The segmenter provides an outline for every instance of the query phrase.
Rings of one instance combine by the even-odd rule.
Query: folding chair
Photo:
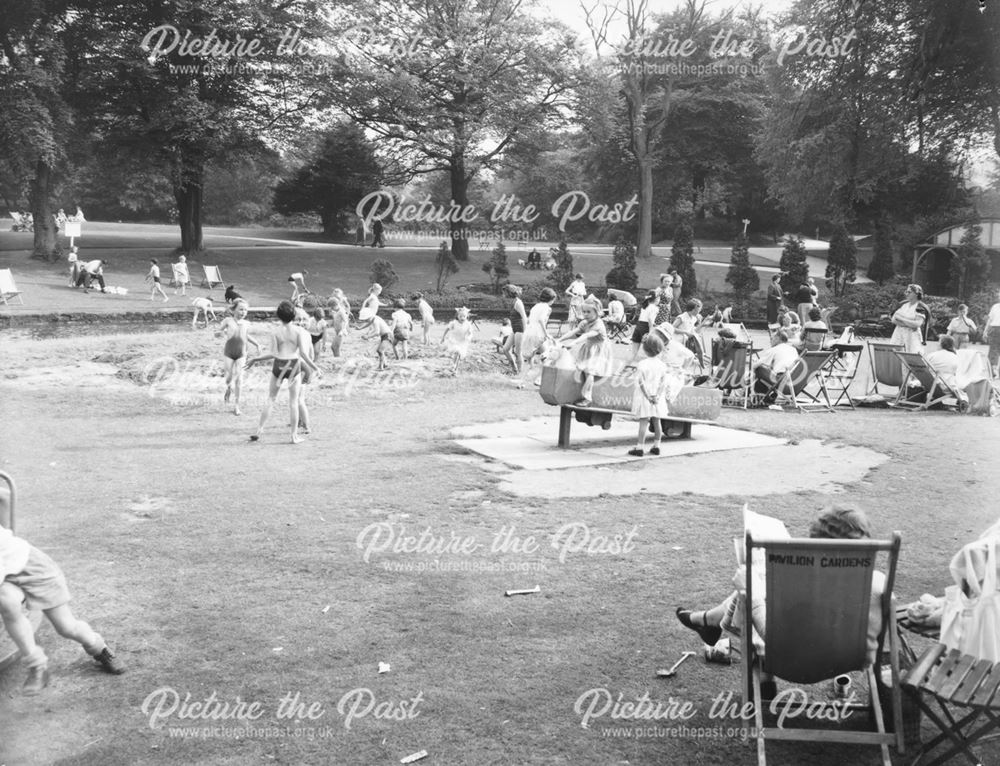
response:
[[[741,406],[746,409],[752,396],[752,377],[750,369],[752,350],[748,344],[727,338],[713,338],[711,344],[711,360],[712,376],[716,387],[723,391],[723,404],[730,406]],[[739,398],[734,400],[732,391],[737,391]]]
[[[907,378],[902,364],[893,352],[905,350],[903,345],[895,344],[869,342],[868,347],[872,373],[872,386],[867,394],[879,394],[878,385],[883,385],[895,388],[901,388]]]
[[[8,500],[6,505],[0,503],[0,527],[6,527],[12,532],[16,532],[15,525],[15,511],[16,489],[12,476],[0,470],[0,481],[6,483],[8,491]],[[17,661],[19,653],[7,636],[0,622],[0,671]],[[33,629],[37,631],[41,621],[42,612],[38,609],[29,609],[27,613]]]
[[[823,372],[830,365],[837,352],[831,351],[805,351],[789,370],[781,375],[761,396],[765,398],[771,394],[777,394],[779,402],[782,397],[786,397],[791,405],[801,412],[807,412],[813,409],[823,409],[833,412]],[[807,388],[814,380],[819,385],[816,394],[808,392]],[[805,397],[807,401],[801,401],[801,397]]]
[[[889,746],[894,744],[899,754],[904,752],[900,683],[899,644],[892,594],[900,544],[900,533],[894,533],[891,540],[818,539],[754,540],[748,531],[746,538],[746,589],[741,636],[745,704],[754,701],[758,765],[766,766],[765,741],[782,740],[851,743],[880,747],[883,766],[890,766]],[[796,684],[812,684],[860,670],[867,678],[868,702],[864,705],[808,700],[813,711],[819,706],[838,717],[837,712],[863,707],[871,712],[876,731],[794,727],[780,717],[777,725],[766,725],[761,693],[762,673]],[[782,700],[779,695],[770,705],[771,713],[792,715],[803,710],[801,695]],[[871,664],[888,653],[892,684],[882,688]],[[766,617],[762,626],[754,623],[754,589],[765,590]],[[880,687],[891,696],[893,731],[887,731],[879,693]],[[887,559],[885,580],[881,589],[873,587],[877,559]],[[763,632],[763,651],[754,637],[755,627]],[[868,640],[876,636],[877,647],[873,658]],[[763,567],[764,583],[753,569]],[[871,624],[878,614],[881,624]]]
[[[805,329],[802,334],[802,346],[804,351],[814,351],[823,350],[828,331],[815,329]]]
[[[737,323],[727,322],[723,320],[719,325],[719,329],[728,329],[735,335],[735,339],[740,342],[745,343],[750,347],[753,343],[748,331],[743,323]]]
[[[210,289],[215,286],[224,287],[225,285],[221,277],[220,271],[218,266],[213,266],[203,265],[204,277],[201,283],[201,287],[207,287]]]
[[[855,409],[855,405],[850,395],[849,390],[857,374],[860,364],[860,360],[865,344],[853,342],[853,333],[848,327],[842,336],[834,342],[831,348],[836,354],[831,363],[830,367],[823,372],[828,394],[837,396],[832,403],[834,407],[838,407],[845,398],[850,408]]]
[[[922,410],[944,402],[948,399],[956,399],[956,410],[959,402],[965,399],[943,380],[937,371],[927,363],[926,359],[920,353],[911,353],[900,351],[893,352],[899,359],[907,374],[907,380],[911,377],[917,381],[921,387],[921,395],[926,394],[925,402],[914,401],[913,396],[907,396],[907,387],[906,382],[901,386],[893,406]]]
[[[21,305],[25,305],[21,297],[21,291],[18,290],[14,279],[10,269],[0,269],[0,302],[9,305],[11,299],[16,297]]]
[[[941,733],[921,746],[913,766],[924,763],[923,758],[940,745],[950,740],[952,746],[926,766],[938,766],[962,752],[974,765],[987,763],[971,750],[971,745],[1000,727],[1000,665],[952,650],[939,643],[929,648],[906,674],[902,681],[903,689],[937,727]],[[949,706],[968,710],[960,719],[956,719]],[[932,697],[941,709],[939,714],[924,697]],[[988,720],[973,732],[972,727],[981,716]]]

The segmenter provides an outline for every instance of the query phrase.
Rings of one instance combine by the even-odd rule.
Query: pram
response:
[[[607,289],[609,301],[617,299],[624,305],[624,315],[620,318],[613,317],[609,314],[604,321],[608,331],[609,339],[615,342],[627,343],[629,339],[629,332],[631,325],[635,323],[638,313],[638,301],[632,293],[615,289]]]

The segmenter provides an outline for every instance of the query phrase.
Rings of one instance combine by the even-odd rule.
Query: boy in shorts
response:
[[[41,609],[59,635],[77,641],[94,658],[104,671],[117,675],[124,672],[124,667],[111,651],[103,638],[86,623],[74,616],[69,606],[70,596],[64,575],[56,563],[45,554],[0,524],[0,614],[7,632],[18,649],[28,669],[28,675],[23,686],[23,694],[36,696],[49,684],[48,659],[43,649],[36,643],[32,625],[22,609],[22,592],[30,605]],[[5,489],[0,489],[0,517],[4,517],[9,500]]]

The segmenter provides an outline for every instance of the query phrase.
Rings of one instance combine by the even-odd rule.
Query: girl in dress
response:
[[[577,273],[565,292],[569,302],[568,321],[573,322],[579,322],[583,316],[582,306],[587,293],[585,283],[582,274]]]
[[[656,326],[670,321],[671,315],[671,306],[673,301],[672,280],[672,274],[660,274],[660,285],[656,291],[658,298],[657,306],[658,310],[656,315],[651,322],[650,327]]]
[[[659,358],[664,348],[663,343],[656,333],[650,333],[643,339],[642,348],[646,357],[636,365],[636,380],[631,412],[639,418],[639,427],[636,447],[627,453],[632,456],[640,457],[644,455],[646,435],[651,418],[654,426],[654,444],[650,451],[650,455],[659,455],[662,436],[661,419],[668,417],[667,395],[669,386],[673,387],[672,395],[676,395],[678,386],[671,386],[672,379],[664,362]]]
[[[423,334],[423,342],[425,346],[429,344],[430,338],[430,331],[435,321],[432,307],[425,299],[422,293],[417,293],[415,297],[418,301],[418,306]]]
[[[532,382],[537,382],[542,367],[534,364],[537,358],[541,356],[552,341],[547,326],[551,313],[552,303],[556,298],[556,294],[551,288],[545,287],[540,293],[538,302],[534,305],[528,315],[524,334],[521,345],[522,364],[521,369],[522,375],[517,385],[519,389],[524,387],[530,378]]]
[[[560,337],[557,342],[563,342],[571,339],[575,339],[571,347],[577,369],[581,375],[582,381],[581,399],[576,402],[577,406],[586,407],[592,405],[591,397],[595,379],[609,374],[611,363],[611,345],[608,339],[606,328],[593,304],[584,303],[582,307],[583,319],[576,328]]]
[[[240,404],[244,365],[248,343],[252,343],[259,354],[261,346],[254,338],[249,335],[250,323],[246,318],[248,311],[248,304],[242,298],[235,303],[232,316],[226,317],[221,324],[219,333],[225,335],[226,339],[223,350],[226,387],[224,401],[227,405],[235,392],[234,415],[241,415]]]
[[[656,320],[659,314],[663,299],[660,292],[653,292],[646,295],[642,302],[638,320],[632,335],[632,354],[629,365],[633,365],[639,357],[643,338],[649,333],[651,329],[659,324]],[[669,304],[667,304],[667,313],[669,322]]]
[[[679,314],[672,324],[675,329],[675,335],[696,357],[700,366],[704,365],[704,354],[698,332],[701,321],[702,302],[697,299],[691,299],[685,305],[685,311]]]
[[[924,324],[924,316],[918,311],[919,303],[922,298],[922,289],[919,285],[911,284],[906,289],[904,302],[892,316],[892,321],[895,327],[890,343],[904,345],[904,352],[919,353],[923,340],[921,329]]]
[[[467,307],[456,308],[456,318],[448,324],[441,340],[454,362],[452,375],[456,375],[460,361],[468,356],[470,343],[474,334],[474,327],[469,318],[469,311]]]

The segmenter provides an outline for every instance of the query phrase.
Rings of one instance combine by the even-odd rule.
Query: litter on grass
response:
[[[400,763],[405,764],[409,764],[427,757],[429,753],[425,750],[422,750],[405,757],[400,760]]]
[[[512,590],[507,590],[504,595],[508,597],[515,596],[524,595],[528,595],[540,592],[540,586],[536,585],[534,589]]]
[[[378,674],[388,673],[391,669],[389,663],[379,662],[378,667]]]

